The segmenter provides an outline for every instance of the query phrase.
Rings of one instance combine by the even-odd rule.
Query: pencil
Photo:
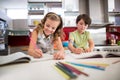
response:
[[[69,72],[72,73],[72,71],[67,67],[61,63],[59,62],[60,63],[55,63],[58,65],[62,67]]]
[[[68,64],[62,62],[58,62],[60,63],[67,67],[72,71],[79,75],[82,74],[86,76],[90,76],[88,74],[81,71],[75,68]]]
[[[120,60],[118,60],[114,62],[111,64],[115,64],[119,62],[120,62]]]
[[[63,63],[68,64],[77,69],[81,71],[82,71],[84,70],[85,69],[79,66],[73,65],[66,62]]]
[[[52,66],[63,76],[66,80],[70,80],[70,77],[58,68],[56,66]]]
[[[78,66],[89,68],[101,70],[106,70],[104,68],[95,66],[83,64],[78,63],[68,62],[68,63]]]
[[[55,66],[65,73],[66,74],[71,78],[73,79],[78,77],[77,76],[71,73],[64,68],[57,64]]]
[[[88,65],[92,65],[105,68],[105,67],[109,66],[109,64],[96,62],[80,62],[80,63]]]

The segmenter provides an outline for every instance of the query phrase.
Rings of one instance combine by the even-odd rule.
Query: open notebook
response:
[[[88,53],[84,53],[78,54],[70,53],[69,55],[73,57],[73,58],[80,59],[94,58],[109,58],[116,57],[120,57],[120,52],[90,52]]]
[[[53,57],[51,54],[44,54],[42,58],[34,58],[22,52],[15,52],[17,53],[13,53],[9,55],[5,56],[0,56],[0,66],[6,65],[9,64],[24,63],[33,62],[39,61],[43,61],[50,60],[51,59],[52,61]]]

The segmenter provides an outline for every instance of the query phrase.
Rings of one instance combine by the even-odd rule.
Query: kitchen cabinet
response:
[[[61,16],[62,17],[64,26],[74,26],[76,25],[75,21],[77,16],[80,14],[79,9],[79,0],[73,1],[75,0],[70,0],[68,3],[67,0],[51,0],[53,1],[45,0],[46,1],[42,0],[41,1],[33,0],[28,0],[28,24],[31,28],[35,26],[34,23],[34,21],[40,21],[44,16],[46,14],[49,12],[54,12]]]
[[[120,0],[111,0],[111,2],[108,1],[108,14],[109,22],[114,23],[116,25],[120,25]]]
[[[30,41],[29,34],[30,33],[29,30],[9,30],[8,35],[8,45],[11,46],[28,46]]]
[[[106,29],[106,43],[108,44],[112,44],[111,41],[112,39],[114,42],[113,46],[114,45],[117,45],[117,42],[120,41],[120,26],[114,25],[109,25],[111,26],[107,26]]]
[[[69,3],[67,0],[63,0],[64,16],[64,20],[63,18],[64,22],[64,26],[66,27],[67,26],[76,26],[75,20],[76,22],[76,17],[80,14],[79,9],[79,0],[74,0],[76,1],[72,0],[69,0]]]
[[[115,24],[116,25],[120,25],[120,11],[112,11],[108,12],[108,14],[110,23],[111,22]]]
[[[31,27],[35,27],[35,25],[33,24],[35,20],[38,21],[42,18],[40,17],[44,15],[44,4],[43,3],[35,2],[28,2],[28,26]]]
[[[64,11],[64,24],[65,28],[67,26],[76,26],[76,17],[80,14],[79,11]]]
[[[47,12],[51,12],[53,10],[57,10],[54,12],[58,12],[58,10],[60,14],[61,13],[59,9],[60,8],[62,8],[62,1],[61,0],[55,1],[57,0],[48,1],[50,0],[44,0],[38,1],[32,0],[28,0],[28,26],[31,27],[35,27],[34,21],[40,21],[44,16]]]

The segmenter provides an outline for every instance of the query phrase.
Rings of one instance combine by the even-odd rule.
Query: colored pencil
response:
[[[115,64],[120,62],[120,60],[118,60],[114,62],[111,64]]]
[[[88,74],[81,71],[75,68],[68,64],[62,62],[58,62],[62,64],[68,68],[73,72],[74,72],[79,75],[82,74],[86,76],[90,76]]]
[[[83,64],[71,62],[68,62],[68,63],[78,66],[89,68],[100,70],[105,70],[105,68],[103,68],[96,66]]]
[[[96,62],[79,62],[82,64],[91,65],[100,67],[104,68],[108,66],[109,66],[109,64]]]
[[[70,77],[58,68],[55,66],[53,66],[58,72],[59,73],[67,80],[70,80]]]
[[[62,67],[69,72],[72,73],[72,71],[68,68],[62,64],[60,63],[55,63],[58,65]]]
[[[63,67],[59,66],[61,65],[56,64],[55,66],[65,73],[66,74],[71,78],[73,79],[78,77],[77,76],[73,74],[68,71]]]

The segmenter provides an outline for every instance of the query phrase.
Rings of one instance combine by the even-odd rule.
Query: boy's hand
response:
[[[93,51],[89,48],[88,48],[84,50],[86,52],[84,53],[91,52]]]
[[[73,53],[79,54],[84,52],[84,49],[82,48],[75,48],[73,51]]]

